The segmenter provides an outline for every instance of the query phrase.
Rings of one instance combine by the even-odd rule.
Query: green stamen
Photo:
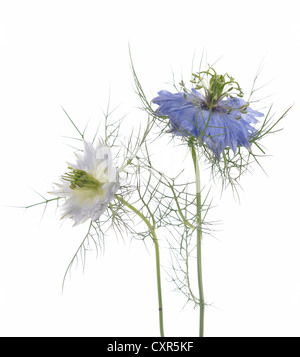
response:
[[[68,167],[68,168],[73,171],[62,176],[63,179],[70,182],[70,187],[71,189],[75,189],[79,188],[83,189],[98,190],[102,185],[97,179],[85,171],[84,170],[74,169],[72,167]]]
[[[203,90],[204,92],[205,103],[208,108],[212,109],[217,106],[220,101],[226,97],[230,97],[231,98],[235,96],[243,97],[243,93],[241,88],[239,84],[234,79],[226,73],[223,75],[218,75],[215,70],[210,66],[208,70],[195,73],[192,73],[193,78],[191,82],[196,90]],[[244,114],[247,110],[248,104],[240,108]],[[183,82],[179,83],[182,86],[185,93],[189,92],[186,88]]]

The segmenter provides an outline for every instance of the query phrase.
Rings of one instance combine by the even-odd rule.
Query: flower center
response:
[[[72,189],[76,189],[97,190],[100,188],[102,188],[102,184],[93,176],[85,171],[84,170],[74,169],[72,167],[68,167],[68,168],[73,171],[62,176],[63,179],[70,182],[70,188]]]
[[[234,96],[243,97],[243,93],[241,88],[239,84],[234,79],[226,73],[223,75],[218,75],[215,70],[211,67],[209,67],[208,70],[195,73],[192,73],[193,78],[191,82],[196,90],[204,90],[204,104],[210,109],[215,108],[220,101],[226,97],[230,97],[233,98]],[[187,93],[188,91],[185,86],[183,82],[181,82],[184,92]]]

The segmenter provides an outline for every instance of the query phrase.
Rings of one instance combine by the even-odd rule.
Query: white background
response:
[[[196,1],[190,0],[112,1],[44,1],[2,1],[0,5],[0,72],[1,164],[0,187],[1,206],[0,245],[0,336],[159,336],[158,324],[154,253],[150,241],[147,252],[143,243],[130,238],[110,237],[103,252],[97,256],[92,251],[88,255],[84,274],[80,265],[73,270],[62,295],[61,286],[63,274],[87,227],[72,228],[70,222],[60,223],[59,212],[49,206],[42,220],[43,208],[37,208],[26,211],[5,206],[30,204],[40,200],[32,189],[44,194],[65,168],[65,163],[73,154],[64,137],[76,134],[62,111],[62,105],[79,127],[83,128],[88,120],[102,120],[101,108],[106,108],[110,87],[112,106],[120,105],[119,113],[127,112],[129,126],[143,118],[143,113],[133,109],[140,105],[134,91],[129,62],[128,43],[131,48],[136,69],[146,92],[150,99],[172,79],[172,69],[179,80],[182,74],[188,78],[194,52],[196,62],[204,50],[210,63],[222,57],[217,66],[220,72],[228,72],[237,79],[247,94],[259,65],[263,62],[260,84],[271,82],[258,95],[268,96],[263,105],[273,104],[277,116],[294,103],[293,107],[283,124],[285,129],[264,142],[270,156],[262,161],[268,177],[257,166],[254,174],[242,178],[241,203],[235,202],[230,193],[224,195],[213,213],[213,219],[222,219],[222,224],[214,238],[205,238],[203,244],[204,284],[206,301],[205,336],[300,336],[300,314],[299,153],[299,93],[300,33],[298,1]],[[198,312],[188,305],[184,308],[185,299],[168,282],[164,273],[163,282],[166,336],[196,336],[198,331]],[[191,165],[191,161],[180,159],[163,162],[177,164],[179,168]],[[162,251],[162,265],[169,266],[168,252]]]

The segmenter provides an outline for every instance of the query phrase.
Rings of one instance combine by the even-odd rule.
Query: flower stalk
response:
[[[203,283],[202,272],[202,256],[201,251],[202,229],[202,211],[201,194],[200,171],[195,147],[192,141],[190,141],[189,144],[194,166],[196,181],[196,206],[197,212],[196,216],[197,226],[196,231],[197,229],[197,240],[196,244],[197,250],[197,276],[198,280],[199,300],[200,313],[199,320],[199,336],[202,337],[204,336],[204,310],[205,306],[204,297]]]
[[[136,209],[135,207],[118,195],[115,195],[115,198],[119,200],[120,202],[126,206],[142,219],[142,220],[147,226],[152,237],[155,246],[156,268],[157,286],[159,314],[159,319],[160,337],[164,337],[163,313],[162,290],[161,285],[160,262],[160,257],[159,246],[155,228],[155,226],[151,224],[147,218],[142,214],[140,210]]]

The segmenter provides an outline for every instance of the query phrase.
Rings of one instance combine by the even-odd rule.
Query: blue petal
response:
[[[245,107],[247,103],[241,98],[228,98],[223,100],[211,111],[205,106],[204,97],[193,88],[191,93],[173,93],[163,90],[157,93],[160,95],[151,101],[159,106],[157,112],[161,115],[165,115],[170,117],[171,132],[176,135],[185,136],[193,136],[201,139],[215,154],[219,159],[223,150],[227,147],[231,148],[235,153],[238,146],[243,146],[249,149],[250,145],[249,141],[251,137],[256,131],[252,125],[259,121],[255,118],[263,116],[263,114],[248,107],[246,113],[241,112]]]

